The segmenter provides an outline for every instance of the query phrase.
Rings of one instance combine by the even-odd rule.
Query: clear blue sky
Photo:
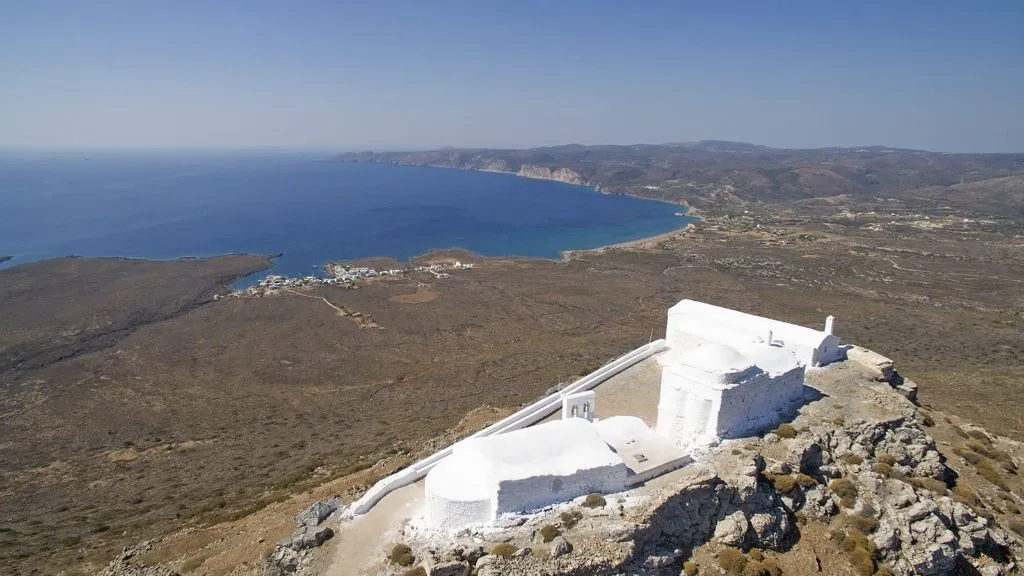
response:
[[[715,138],[794,147],[879,144],[945,151],[1024,151],[1024,0],[944,2],[940,0],[723,2],[649,1],[376,1],[348,2],[99,0],[67,2],[4,0],[0,9],[0,147],[176,148],[181,147],[280,147],[366,149],[453,146],[521,147],[567,143],[653,143]]]

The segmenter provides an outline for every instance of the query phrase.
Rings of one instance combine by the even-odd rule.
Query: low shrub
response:
[[[839,457],[842,462],[848,465],[858,465],[863,463],[863,457],[853,453],[849,453]]]
[[[975,508],[980,502],[976,493],[969,488],[963,485],[957,485],[952,488],[953,498],[956,501]]]
[[[877,455],[877,459],[878,463],[885,464],[891,466],[896,463],[896,458],[893,454],[883,452]]]
[[[408,570],[404,571],[400,576],[429,576],[425,568],[421,566]]]
[[[775,434],[781,438],[787,438],[785,439],[795,438],[797,435],[797,430],[791,425],[787,423],[783,423],[777,427],[774,431]]]
[[[544,543],[549,543],[561,534],[561,532],[557,526],[550,524],[548,524],[541,527],[539,532],[542,537]]]
[[[606,504],[606,500],[602,494],[596,493],[588,494],[583,503],[583,506],[590,508],[595,508],[604,507]]]
[[[874,471],[887,477],[892,477],[894,472],[893,467],[889,464],[879,462],[874,465]]]
[[[571,529],[581,520],[583,516],[581,512],[577,510],[574,510],[569,512],[562,512],[560,515],[560,519],[563,527],[567,529]]]
[[[849,546],[854,547],[858,545],[867,546],[858,535],[868,534],[877,529],[878,522],[870,513],[852,514],[853,515],[842,514],[838,516],[832,521],[837,531],[832,534],[844,542],[849,541]]]
[[[775,559],[769,558],[763,561],[762,564],[769,576],[782,576],[782,571]]]
[[[814,478],[806,474],[802,473],[797,473],[794,477],[796,481],[801,487],[808,488],[815,486],[817,482]]]
[[[753,548],[748,551],[747,555],[749,560],[756,562],[760,562],[764,560],[764,556],[762,551],[757,548]]]
[[[855,505],[858,494],[857,486],[853,482],[846,478],[841,478],[830,481],[829,487],[836,495],[840,497],[840,503],[845,508],[851,508]]]
[[[415,558],[410,547],[402,543],[394,545],[388,555],[388,560],[395,564],[405,567],[410,566],[415,562]]]
[[[1018,520],[1020,519],[1009,519],[1006,524],[1008,528],[1022,537],[1024,537],[1024,521]]]
[[[987,433],[980,429],[971,429],[966,431],[967,435],[972,438],[983,442],[990,445],[992,444],[992,440]]]
[[[775,475],[772,479],[772,484],[779,493],[784,494],[789,494],[795,490],[797,486],[797,481],[793,476],[787,475]]]
[[[976,465],[982,461],[983,457],[970,450],[965,448],[961,444],[961,446],[954,447],[953,452],[965,460],[968,464]]]
[[[760,562],[752,561],[747,563],[742,572],[742,576],[769,576],[768,572]]]
[[[980,475],[994,485],[1003,490],[1008,490],[1009,488],[1001,473],[995,467],[990,461],[984,460],[977,464],[976,468],[979,474]]]
[[[931,427],[935,425],[935,421],[931,414],[927,412],[921,411],[921,418],[922,424],[926,427]]]
[[[691,560],[684,561],[682,572],[684,576],[696,576],[699,572],[698,566],[695,562]]]
[[[874,576],[894,576],[892,569],[887,566],[883,564],[879,564],[876,569]]]
[[[906,478],[905,481],[916,487],[924,489],[940,495],[944,495],[948,487],[944,482],[932,478],[918,477],[913,477],[909,478]]]
[[[506,559],[511,558],[517,550],[516,546],[510,543],[499,543],[491,547],[490,554]]]
[[[858,514],[851,516],[850,525],[857,529],[860,532],[867,534],[872,533],[878,526],[878,521],[873,517]]]
[[[718,565],[729,574],[737,575],[742,574],[748,562],[747,558],[738,550],[734,548],[727,547],[721,550],[718,554]]]

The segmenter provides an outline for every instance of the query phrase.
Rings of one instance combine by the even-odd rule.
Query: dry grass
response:
[[[592,493],[587,495],[582,505],[588,508],[595,508],[604,507],[606,504],[606,500],[602,494],[596,493]]]
[[[876,455],[877,462],[883,464],[890,466],[894,465],[896,462],[896,458],[894,455],[887,453],[880,453]]]
[[[510,543],[499,543],[491,547],[490,554],[507,559],[512,557],[517,550],[516,546]]]
[[[697,564],[693,560],[688,560],[683,563],[682,574],[685,576],[695,576],[699,573],[699,569]]]

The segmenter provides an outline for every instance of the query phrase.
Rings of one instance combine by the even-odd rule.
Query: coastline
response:
[[[645,249],[656,243],[671,239],[683,234],[697,223],[703,220],[698,211],[687,203],[643,196],[631,193],[608,192],[601,190],[599,185],[584,181],[574,183],[555,178],[548,178],[533,176],[506,170],[492,170],[430,164],[409,164],[397,162],[352,162],[333,160],[325,160],[329,162],[336,162],[360,164],[381,164],[407,167],[430,168],[483,173],[502,174],[524,179],[553,181],[573,186],[588,188],[594,192],[603,195],[616,195],[629,197],[641,200],[659,202],[682,207],[686,217],[697,218],[678,229],[642,238],[590,248],[569,249],[560,251],[558,258],[539,258],[560,262],[568,261],[577,254],[598,253],[611,249],[626,249],[630,248]],[[433,248],[422,255],[410,258],[410,262],[417,258],[421,258],[433,252],[449,250],[460,250],[481,258],[490,258],[460,247],[447,247],[445,248]],[[525,256],[503,256],[502,259],[517,258],[531,259],[537,257]],[[563,168],[551,168],[553,172]]]
[[[684,227],[668,232],[634,240],[611,244],[594,248],[578,249],[565,250],[561,252],[561,261],[569,261],[575,256],[590,253],[599,254],[609,250],[620,249],[636,249],[641,250],[649,248],[663,241],[672,240],[684,235],[685,233],[703,219],[687,210],[687,216],[697,218],[696,221],[687,223]]]

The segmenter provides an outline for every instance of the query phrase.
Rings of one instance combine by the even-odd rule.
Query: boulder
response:
[[[567,554],[571,552],[573,548],[571,544],[562,536],[558,536],[552,541],[551,548],[551,556],[556,558]]]
[[[716,541],[729,546],[739,546],[743,542],[749,527],[749,523],[743,511],[738,510],[724,518],[716,525],[713,538]]]
[[[432,564],[425,563],[422,565],[428,576],[468,576],[470,571],[469,563],[463,561],[461,562],[445,562]]]
[[[340,502],[337,498],[333,498],[327,501],[319,501],[315,502],[302,512],[293,517],[296,523],[300,526],[318,526],[332,514],[340,508]]]

